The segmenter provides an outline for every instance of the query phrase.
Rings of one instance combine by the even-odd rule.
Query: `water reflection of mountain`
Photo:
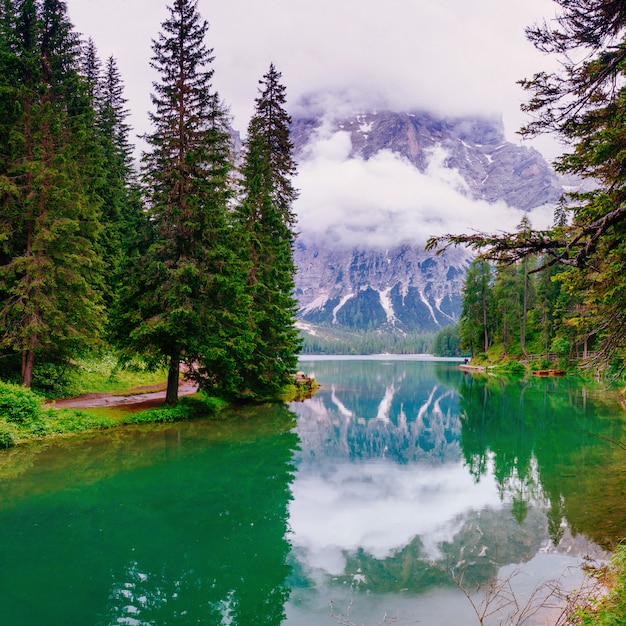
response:
[[[425,368],[422,363],[400,362],[379,363],[366,361],[352,363],[349,368],[333,363],[325,363],[322,379],[333,381],[323,385],[313,399],[295,409],[299,414],[298,431],[305,452],[301,461],[338,458],[369,459],[385,458],[400,463],[423,461],[438,463],[460,459],[459,443],[461,431],[457,391],[438,382],[435,368]]]
[[[539,557],[572,558],[599,551],[588,539],[601,542],[602,534],[591,530],[605,510],[597,501],[584,521],[575,484],[616,482],[600,475],[602,455],[606,459],[609,436],[623,437],[623,426],[575,382],[536,380],[508,384],[492,379],[478,380],[462,374],[454,365],[433,363],[336,361],[303,364],[324,386],[313,399],[295,407],[301,444],[290,512],[294,550],[298,563],[293,571],[328,588],[346,585],[381,594],[403,589],[418,592],[451,582],[443,572],[450,564],[462,571],[467,584],[488,582],[502,566],[529,562]],[[592,491],[582,487],[589,502]],[[622,512],[623,503],[614,505]]]

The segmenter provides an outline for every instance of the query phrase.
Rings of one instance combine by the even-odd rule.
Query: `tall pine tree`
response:
[[[98,339],[101,330],[100,261],[93,248],[98,232],[99,209],[97,196],[90,191],[95,158],[86,139],[92,131],[93,112],[86,96],[85,85],[78,72],[79,42],[67,17],[65,3],[55,0],[23,0],[3,3],[3,23],[12,22],[10,42],[3,52],[3,65],[7,68],[13,102],[9,130],[2,161],[7,179],[12,181],[11,191],[2,198],[2,219],[0,223],[0,240],[4,242],[0,270],[0,346],[7,353],[21,357],[21,381],[26,386],[31,386],[36,357],[67,359],[76,355]]]
[[[468,270],[463,289],[463,307],[459,324],[461,347],[470,350],[472,355],[479,351],[487,351],[492,342],[491,331],[492,327],[491,312],[491,306],[493,297],[492,282],[492,269],[490,264],[480,259],[475,259]]]
[[[108,283],[108,296],[112,299],[119,267],[127,251],[129,240],[134,240],[143,213],[139,186],[133,160],[134,147],[130,141],[131,128],[126,120],[129,114],[124,95],[124,85],[115,59],[111,56],[106,62],[102,73],[98,75],[98,79],[94,93],[94,106],[96,110],[96,123],[100,148],[103,160],[103,174],[100,180],[100,188],[99,193],[102,198],[102,231],[100,242],[103,259],[107,267]]]
[[[184,364],[190,375],[213,393],[236,395],[241,385],[238,363],[246,361],[250,352],[249,321],[246,316],[249,309],[242,267],[233,241],[228,206],[232,195],[231,174],[231,144],[227,115],[212,85],[212,50],[204,43],[209,26],[198,14],[196,1],[174,0],[159,36],[153,43],[152,66],[158,71],[160,80],[154,84],[152,122],[154,131],[146,137],[151,149],[144,155],[150,237],[146,253],[129,276],[116,308],[118,342],[129,356],[138,351],[153,363],[166,362],[169,369],[166,403],[177,403],[180,366]]]
[[[246,364],[246,383],[253,394],[273,393],[289,382],[297,366],[297,355],[300,349],[299,333],[294,325],[295,317],[293,244],[295,239],[295,216],[292,206],[298,194],[291,183],[296,171],[289,128],[291,120],[284,107],[286,100],[286,88],[280,83],[281,75],[272,64],[261,80],[253,117],[249,123],[242,170],[243,197],[238,212],[248,257],[249,269],[248,281],[254,304],[254,328],[257,335],[253,359]]]

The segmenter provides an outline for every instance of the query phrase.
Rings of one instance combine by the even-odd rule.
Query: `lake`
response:
[[[0,452],[0,623],[12,626],[191,624],[251,626],[416,623],[443,626],[479,624],[477,615],[501,609],[484,624],[512,623],[541,624],[556,612],[534,592],[556,579],[564,589],[582,584],[581,565],[587,557],[601,559],[626,533],[626,419],[614,396],[570,378],[536,378],[515,382],[463,373],[454,361],[404,357],[302,359],[300,368],[323,385],[314,397],[301,403],[261,405],[232,411],[219,420],[126,428]]]

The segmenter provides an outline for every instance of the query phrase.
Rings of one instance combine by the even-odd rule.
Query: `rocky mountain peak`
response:
[[[526,211],[545,205],[555,204],[564,191],[555,173],[538,151],[506,141],[501,120],[481,118],[439,118],[432,114],[418,111],[409,113],[382,111],[355,114],[339,118],[307,116],[293,118],[292,135],[298,161],[305,164],[311,157],[311,150],[320,137],[343,133],[349,137],[350,152],[347,158],[366,162],[384,153],[394,154],[419,172],[428,176],[434,166],[438,176],[447,176],[461,196],[489,204],[498,203]],[[318,324],[353,330],[396,330],[400,332],[432,332],[457,321],[460,315],[462,287],[470,256],[465,250],[457,249],[440,256],[424,251],[423,242],[411,242],[406,233],[398,232],[396,242],[383,249],[365,245],[337,246],[312,237],[303,228],[294,252],[297,269],[296,292],[300,307],[299,318],[308,327]],[[380,214],[383,221],[389,206],[381,206]],[[454,207],[446,206],[447,213],[454,212]],[[430,234],[425,224],[425,238]]]
[[[527,210],[543,205],[557,202],[564,190],[554,171],[538,151],[533,148],[516,145],[506,140],[502,121],[494,118],[438,118],[427,112],[402,113],[390,112],[358,113],[350,117],[332,120],[308,117],[293,119],[292,138],[299,159],[306,159],[306,149],[323,123],[331,125],[327,132],[349,132],[352,146],[352,155],[368,159],[386,149],[405,158],[421,172],[425,172],[434,150],[440,149],[444,155],[444,166],[459,172],[467,184],[469,194],[474,198],[494,202],[501,200],[514,207]]]

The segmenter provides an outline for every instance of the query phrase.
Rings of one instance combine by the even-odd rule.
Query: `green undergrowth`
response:
[[[66,379],[65,385],[56,397],[72,397],[92,393],[120,393],[125,392],[132,388],[151,387],[160,385],[164,388],[168,373],[164,370],[150,370],[138,364],[130,364],[123,368],[119,366],[117,359],[111,353],[76,362]]]
[[[181,398],[176,406],[163,406],[135,412],[123,407],[83,409],[54,409],[46,406],[44,397],[21,386],[0,382],[0,448],[8,448],[21,443],[27,443],[43,437],[51,437],[130,424],[182,421],[216,416],[221,409],[229,405],[225,401],[207,396],[203,393]]]
[[[501,345],[496,344],[487,351],[474,354],[470,362],[471,365],[486,367],[491,372],[501,374],[516,376],[523,376],[537,370],[549,370],[562,369],[569,375],[574,375],[583,378],[587,378],[586,372],[575,365],[568,365],[561,362],[556,362],[552,359],[535,357],[528,363],[528,357],[523,356],[522,354],[504,353]]]

